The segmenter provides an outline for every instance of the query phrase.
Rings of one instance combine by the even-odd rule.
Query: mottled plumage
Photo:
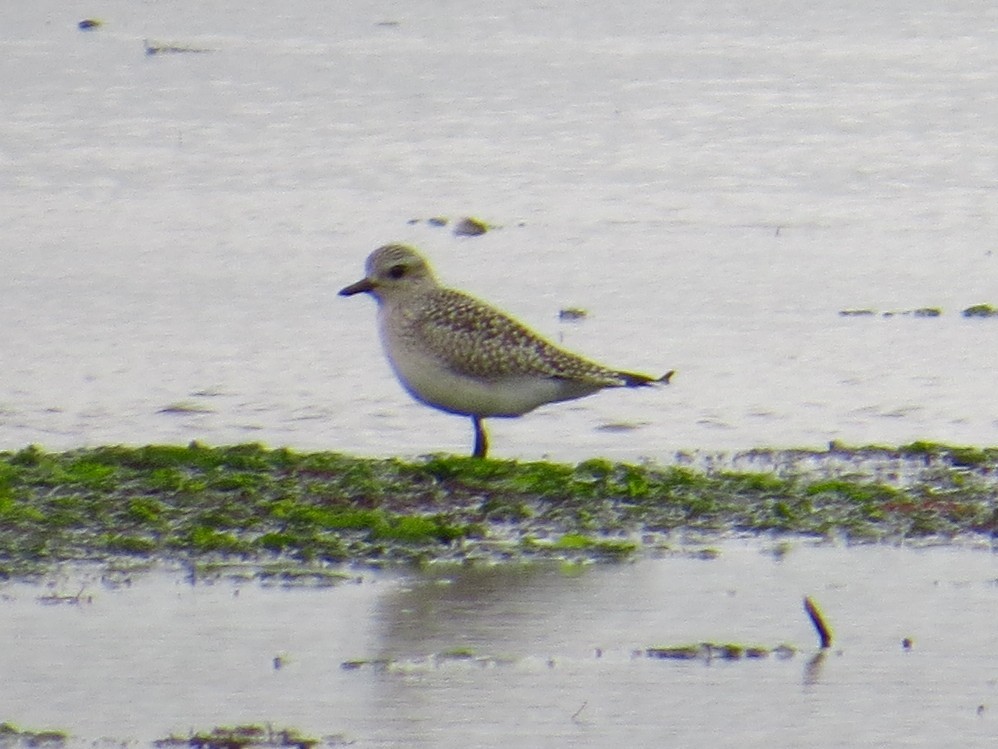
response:
[[[366,278],[341,290],[341,296],[365,292],[372,294],[379,302],[379,328],[385,353],[400,382],[417,400],[448,412],[472,417],[476,434],[475,456],[484,457],[488,443],[480,419],[493,416],[520,416],[543,404],[581,397],[609,387],[634,387],[669,381],[672,371],[660,378],[611,369],[585,359],[550,343],[504,313],[464,293],[440,286],[425,260],[414,249],[401,245],[388,245],[375,250],[366,261]]]
[[[427,350],[432,352],[453,371],[472,377],[489,380],[526,375],[578,380],[600,387],[622,386],[628,383],[625,375],[576,356],[542,339],[520,323],[470,296],[452,289],[438,288],[421,297],[404,315],[398,315],[405,332]]]

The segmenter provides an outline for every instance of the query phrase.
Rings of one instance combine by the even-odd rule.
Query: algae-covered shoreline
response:
[[[121,557],[190,563],[229,560],[260,564],[278,561],[299,565],[415,563],[442,560],[469,562],[559,557],[612,561],[664,549],[683,531],[718,533],[781,533],[873,542],[995,534],[998,529],[998,448],[966,448],[919,442],[899,447],[847,447],[833,444],[826,450],[756,450],[727,455],[679,454],[671,465],[625,464],[594,458],[575,465],[433,456],[414,460],[364,458],[325,452],[304,453],[252,444],[216,448],[194,443],[186,446],[100,447],[51,453],[34,446],[0,454],[0,575],[11,576],[46,569],[61,562],[103,562]]]

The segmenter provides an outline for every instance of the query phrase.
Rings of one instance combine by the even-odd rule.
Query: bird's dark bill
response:
[[[369,292],[373,290],[374,286],[372,282],[369,279],[365,278],[340,290],[338,295],[349,296],[359,293]]]

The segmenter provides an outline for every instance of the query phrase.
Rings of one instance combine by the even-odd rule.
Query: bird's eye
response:
[[[391,267],[388,271],[388,276],[393,279],[401,279],[406,273],[406,269],[404,265],[398,264]]]

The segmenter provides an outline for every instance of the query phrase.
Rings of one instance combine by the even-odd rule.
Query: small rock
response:
[[[568,308],[564,308],[559,311],[559,319],[563,321],[577,321],[587,318],[588,312],[584,309],[576,307],[570,307]]]
[[[484,234],[491,228],[488,224],[481,220],[473,217],[465,217],[455,225],[453,230],[455,235],[460,236],[478,236]]]
[[[78,22],[78,28],[81,30],[92,30],[98,28],[102,26],[102,20],[89,18],[88,19],[84,19]]]

